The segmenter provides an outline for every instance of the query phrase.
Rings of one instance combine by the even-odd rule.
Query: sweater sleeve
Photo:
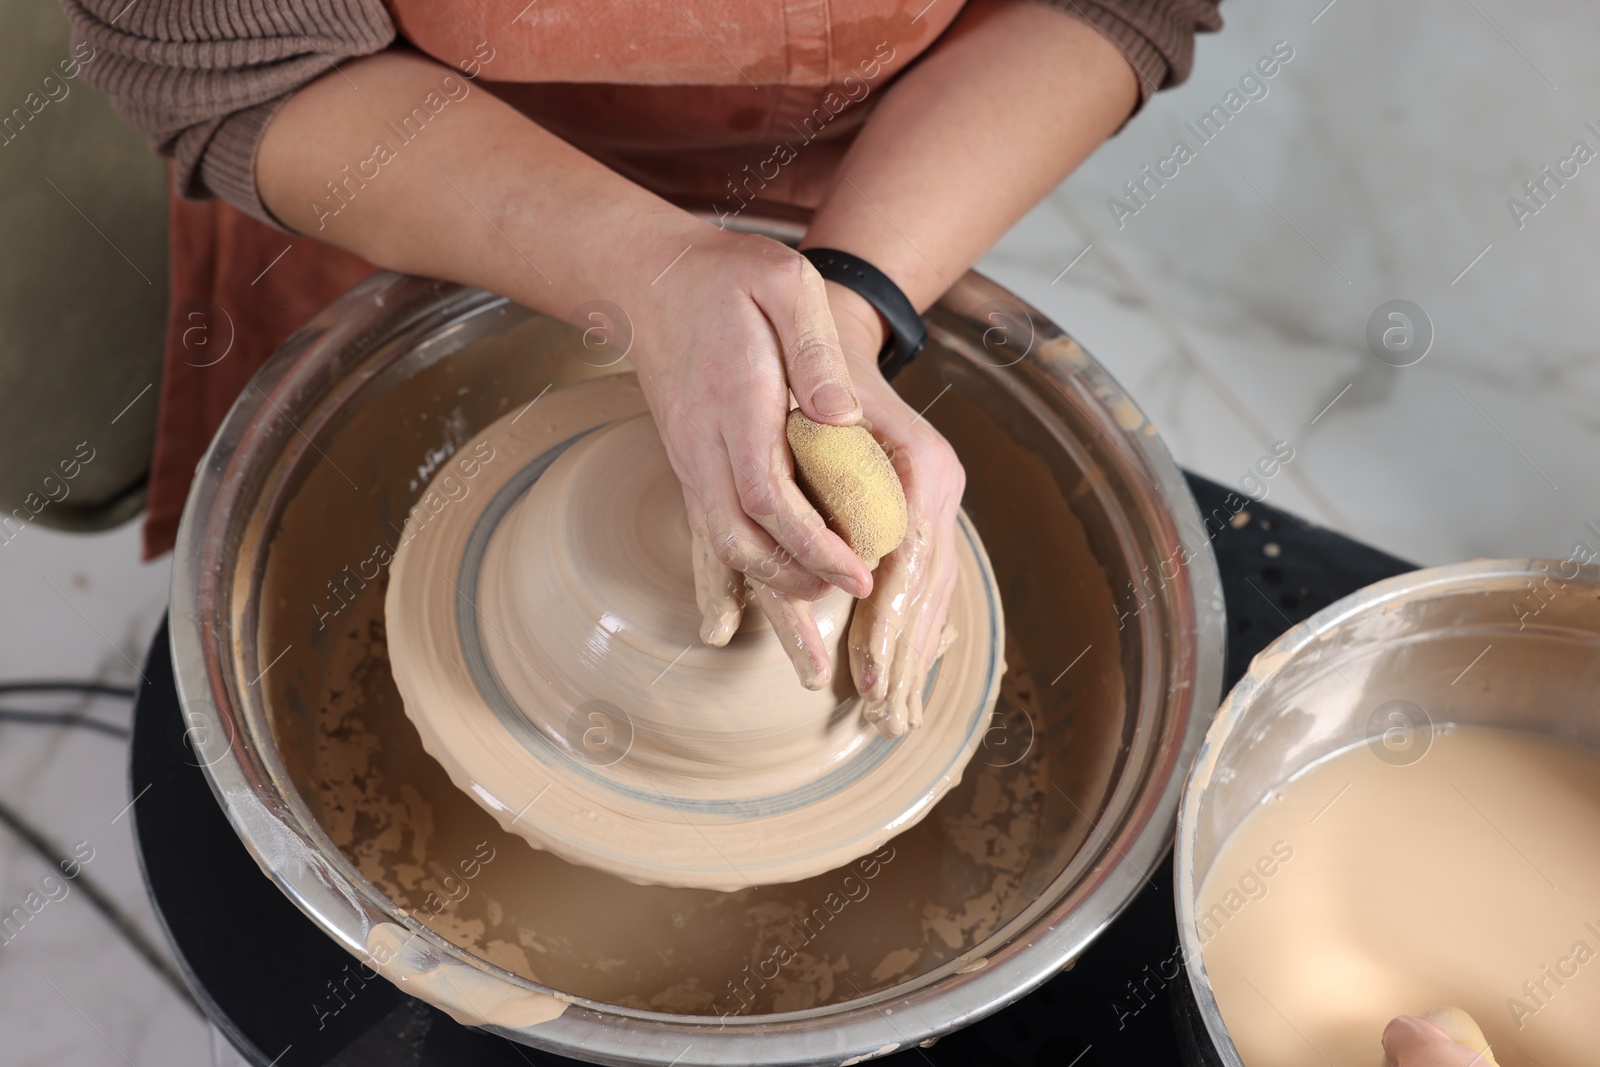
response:
[[[1187,79],[1192,68],[1195,36],[1200,32],[1216,32],[1222,24],[1218,9],[1220,0],[1039,0],[1083,20],[1101,32],[1120,51],[1136,71],[1140,87],[1140,108],[1155,91],[1178,85]]]
[[[147,136],[155,153],[174,159],[176,192],[188,199],[220,197],[261,221],[277,226],[257,194],[254,172],[256,150],[271,116],[295,91],[349,59],[379,52],[396,39],[395,26],[380,0],[72,0],[60,0],[73,28],[73,42],[86,80],[108,94],[122,119]]]

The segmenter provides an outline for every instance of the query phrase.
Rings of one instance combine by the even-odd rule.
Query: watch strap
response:
[[[891,379],[921,351],[927,341],[927,329],[921,317],[903,291],[884,273],[866,260],[847,252],[825,248],[812,248],[800,250],[825,280],[837,282],[858,293],[880,313],[889,327],[889,336],[878,356],[878,365],[886,379]]]

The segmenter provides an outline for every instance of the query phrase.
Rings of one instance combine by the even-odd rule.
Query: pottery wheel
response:
[[[897,739],[885,739],[863,718],[843,650],[853,601],[839,590],[813,605],[820,630],[834,650],[835,684],[819,693],[803,689],[770,626],[753,606],[726,648],[701,644],[683,495],[633,374],[563,388],[490,426],[442,466],[412,514],[392,567],[386,602],[387,639],[395,682],[426,749],[476,802],[534,846],[636,882],[729,890],[808,877],[850,862],[918,822],[956,782],[987,728],[1004,667],[1001,605],[986,555],[964,514],[959,523],[959,573],[949,618],[959,635],[929,677],[922,726]]]

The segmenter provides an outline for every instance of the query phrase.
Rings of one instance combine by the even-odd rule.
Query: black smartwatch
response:
[[[880,313],[889,327],[889,335],[878,357],[878,365],[886,379],[891,379],[921,351],[927,340],[926,326],[905,294],[887,275],[865,260],[846,252],[824,248],[812,248],[800,251],[826,280],[837,282],[858,293]]]

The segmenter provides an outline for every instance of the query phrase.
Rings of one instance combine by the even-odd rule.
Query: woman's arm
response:
[[[814,599],[831,583],[861,596],[873,586],[866,565],[822,522],[795,483],[783,429],[790,394],[817,421],[851,425],[860,417],[817,273],[795,251],[763,238],[723,232],[666,203],[563,142],[484,90],[466,91],[459,74],[412,52],[394,50],[354,62],[302,88],[276,113],[260,144],[255,174],[264,205],[282,222],[385,267],[477,285],[563,319],[585,301],[603,298],[620,306],[632,322],[635,343],[630,354],[685,492],[690,525],[722,562],[785,593]],[[402,141],[398,124],[418,107],[417,134]]]
[[[918,560],[949,543],[963,475],[946,445],[907,412],[870,365],[882,326],[852,293],[828,290],[803,258],[771,241],[716,231],[605,169],[445,67],[406,51],[380,52],[395,34],[381,0],[251,0],[220,21],[206,0],[62,0],[80,41],[100,50],[89,77],[112,95],[121,113],[175,159],[185,194],[220,193],[252,215],[275,218],[379,264],[483,286],[560,317],[598,296],[622,306],[634,325],[634,360],[685,494],[710,641],[726,640],[746,595],[721,567],[756,576],[779,593],[815,597],[828,582],[861,596],[877,584],[859,559],[824,525],[795,485],[782,427],[789,394],[816,421],[851,425],[863,410],[834,322],[844,327],[877,425],[902,446],[897,461],[925,515],[941,515],[940,537],[906,546],[881,604],[926,603],[900,579],[929,572]],[[974,6],[919,64],[893,87],[847,163],[844,181],[819,216],[812,237],[877,260],[923,306],[1111,128],[1098,129],[1104,88],[1090,69],[1105,66],[1075,22],[1046,10],[984,2]],[[1134,62],[1185,64],[1192,31],[1214,16],[1214,0],[1061,0],[1132,48]],[[815,631],[801,619],[792,652],[809,684],[825,684],[828,666]],[[930,205],[969,212],[938,219],[929,233],[900,214]],[[995,129],[1034,139],[1019,154],[993,137]],[[905,245],[895,249],[881,226],[848,235],[861,218],[886,224]],[[996,169],[974,167],[973,138],[997,160]],[[1048,95],[1012,75],[1031,71],[1050,81]],[[993,182],[986,206],[972,181]],[[921,279],[907,249],[932,268]],[[854,209],[840,191],[864,197]]]
[[[562,319],[586,299],[624,297],[667,265],[650,258],[682,237],[666,258],[705,236],[695,219],[580,152],[451,69],[410,50],[397,48],[350,63],[300,89],[280,107],[260,142],[254,175],[263,204],[287,228],[339,246],[385,268],[479,285]]]
[[[813,220],[802,247],[835,247],[868,259],[896,281],[920,310],[929,306],[989,248],[1123,123],[1139,99],[1139,77],[1117,46],[1085,21],[1030,0],[972,0],[940,41],[887,90],[843,162],[835,186]],[[878,319],[855,293],[830,286],[837,313],[843,304],[853,316]]]
[[[1017,0],[972,0],[938,43],[888,89],[842,163],[836,183],[812,222],[801,247],[833,247],[863,257],[895,280],[920,311],[927,307],[1007,230],[1122,124],[1140,98],[1140,81],[1128,58],[1089,23],[1039,4]],[[852,674],[867,702],[866,715],[892,737],[919,723],[924,678],[938,656],[955,579],[956,517],[965,483],[962,466],[944,439],[894,393],[875,368],[885,329],[875,310],[853,291],[829,282],[829,301],[865,416],[890,450],[907,494],[911,522],[905,543],[880,563],[873,595],[855,612],[849,642]]]

